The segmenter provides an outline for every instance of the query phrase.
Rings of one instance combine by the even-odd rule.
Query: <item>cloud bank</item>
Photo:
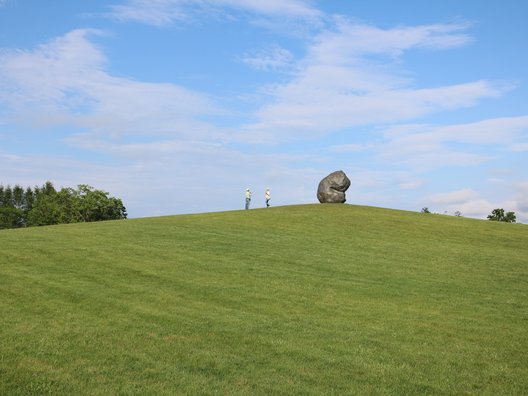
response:
[[[84,159],[72,159],[70,154],[56,159],[0,149],[0,166],[12,169],[12,176],[38,184],[36,175],[45,173],[67,183],[77,179],[97,185],[98,175],[104,174],[108,183],[135,206],[144,206],[142,215],[187,212],[204,207],[224,211],[238,198],[239,191],[257,178],[262,188],[271,184],[281,203],[314,202],[313,185],[335,167],[349,169],[354,186],[361,191],[351,198],[356,202],[403,208],[428,202],[449,211],[460,210],[464,215],[480,217],[495,206],[508,205],[526,215],[526,180],[520,179],[507,188],[510,196],[484,199],[485,190],[469,182],[469,186],[432,188],[428,173],[452,168],[471,169],[526,152],[528,145],[528,115],[493,117],[464,122],[433,123],[427,117],[475,107],[488,100],[498,100],[517,87],[513,84],[483,78],[427,87],[415,80],[406,62],[407,53],[447,51],[471,45],[470,24],[464,22],[382,28],[342,16],[325,14],[310,1],[172,0],[129,0],[110,6],[107,16],[121,23],[140,23],[155,27],[192,29],[194,24],[211,18],[226,24],[246,22],[253,26],[268,26],[270,21],[287,27],[293,21],[307,26],[303,36],[296,36],[297,46],[281,39],[282,30],[265,33],[269,39],[233,56],[232,63],[247,65],[249,72],[267,74],[267,81],[251,92],[234,92],[223,96],[173,82],[151,83],[110,73],[112,63],[103,46],[108,32],[98,29],[76,29],[42,43],[32,49],[4,49],[0,51],[0,124],[17,126],[48,135]],[[154,191],[158,204],[147,205],[139,182],[144,191]],[[92,154],[106,158],[106,165],[86,159]],[[491,179],[492,170],[480,170],[479,177]],[[10,138],[7,132],[0,131],[0,140]],[[244,105],[244,116],[233,103]],[[177,195],[182,205],[177,207],[172,197]],[[415,198],[409,203],[410,191]]]

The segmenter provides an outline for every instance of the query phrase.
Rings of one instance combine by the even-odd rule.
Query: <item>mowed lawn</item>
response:
[[[0,231],[0,395],[133,395],[422,395],[427,394],[528,395],[528,226],[350,205],[299,205],[295,206]]]

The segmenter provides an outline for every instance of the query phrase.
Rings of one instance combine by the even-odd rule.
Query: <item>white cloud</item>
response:
[[[463,32],[467,25],[451,24],[393,28],[387,30],[356,23],[340,18],[335,29],[321,32],[309,44],[306,56],[298,62],[290,81],[270,87],[271,100],[255,112],[255,122],[245,125],[239,138],[251,142],[279,141],[309,136],[318,136],[361,125],[399,122],[437,112],[473,106],[482,99],[498,97],[512,86],[483,80],[430,88],[414,88],[411,80],[403,77],[393,60],[395,56],[400,56],[407,49],[424,47],[438,49],[466,44],[470,39]]]
[[[264,71],[281,69],[290,65],[293,60],[293,54],[284,48],[277,45],[273,45],[253,54],[248,54],[240,58],[240,61],[255,69]]]
[[[397,209],[417,210],[421,207],[415,200],[414,195],[416,194],[415,190],[427,183],[424,180],[417,177],[410,171],[390,169],[391,168],[375,168],[368,166],[363,166],[362,162],[351,159],[348,161],[339,163],[351,181],[351,185],[347,192],[347,203],[363,205],[385,207]],[[336,165],[328,169],[339,169]],[[322,174],[319,180],[326,175]]]
[[[184,2],[180,1],[154,0],[130,0],[122,4],[111,6],[112,12],[108,15],[119,21],[133,21],[158,26],[166,25],[178,21],[184,20],[188,18],[185,12],[181,9]]]
[[[123,146],[110,143],[106,151],[124,160],[105,164],[96,164],[90,161],[54,156],[36,156],[32,155],[16,156],[7,153],[0,155],[0,169],[10,169],[8,177],[1,176],[0,184],[19,184],[25,186],[41,185],[49,179],[58,187],[73,187],[80,183],[90,184],[122,199],[132,217],[152,216],[172,214],[244,209],[244,189],[249,186],[254,194],[252,208],[263,207],[265,187],[272,188],[272,206],[316,202],[316,180],[320,180],[320,171],[305,167],[289,166],[297,161],[296,157],[268,154],[250,154],[218,147],[201,142],[166,142],[161,144],[131,144]]]
[[[516,152],[524,152],[528,151],[528,143],[520,143],[513,145],[510,147],[511,151]]]
[[[134,20],[159,26],[193,19],[202,11],[227,17],[226,9],[267,17],[325,20],[327,28],[306,42],[306,55],[297,61],[287,49],[277,45],[246,54],[241,60],[256,69],[273,71],[287,67],[289,81],[267,86],[266,95],[257,102],[265,103],[251,114],[253,122],[233,127],[239,134],[233,139],[231,132],[202,120],[204,116],[227,114],[218,103],[206,94],[173,84],[146,83],[109,74],[106,56],[91,38],[104,33],[97,30],[76,30],[31,50],[0,51],[0,111],[6,120],[43,126],[67,125],[72,131],[66,141],[73,147],[108,155],[110,166],[66,158],[23,156],[6,153],[0,154],[0,169],[9,169],[13,182],[30,184],[42,184],[39,174],[69,187],[83,181],[122,197],[136,216],[243,208],[243,188],[250,186],[256,194],[270,185],[274,204],[315,202],[316,183],[336,166],[343,167],[353,182],[348,202],[387,207],[419,208],[410,192],[428,184],[423,172],[430,168],[479,164],[495,154],[464,147],[484,145],[519,151],[526,151],[528,117],[497,118],[466,124],[444,126],[409,124],[386,127],[392,123],[414,122],[415,118],[433,113],[472,106],[485,98],[498,97],[512,86],[483,80],[431,87],[418,87],[403,69],[405,51],[417,49],[440,50],[464,45],[471,41],[465,24],[443,24],[382,29],[342,18],[325,17],[306,1],[206,0],[132,0],[113,7],[114,18],[126,21]],[[521,185],[505,200],[485,199],[474,190],[466,189],[429,197],[430,201],[451,211],[460,210],[464,216],[485,217],[493,208],[502,206],[527,213],[526,187]],[[326,147],[323,141],[320,151],[302,156],[273,154],[275,149],[237,147],[236,142],[309,140],[338,131],[341,142],[350,133],[363,134],[349,144]],[[371,155],[365,168],[353,167],[354,155],[348,156],[350,174],[341,160],[354,152]],[[382,170],[388,162],[390,170]]]
[[[514,207],[503,207],[507,211],[515,211],[517,218],[517,222],[528,223],[528,180],[523,180],[525,181],[520,181],[514,184],[514,190],[515,192],[513,197]]]
[[[466,189],[458,190],[450,192],[433,194],[425,198],[425,201],[436,208],[434,210],[443,213],[453,214],[458,211],[465,217],[484,218],[493,210],[494,204],[482,198],[479,193],[471,189],[467,188]]]
[[[104,63],[104,58],[98,49],[84,38],[89,34],[99,34],[100,32],[93,30],[77,30],[38,47],[35,51],[7,50],[0,52],[0,82],[2,89],[0,93],[0,99],[8,102],[11,107],[17,108],[38,103],[45,107],[56,103],[66,97],[73,81],[77,80],[76,85],[80,88],[88,84],[87,78],[100,70]]]
[[[229,6],[238,9],[244,9],[251,12],[267,15],[281,15],[302,18],[318,18],[322,15],[320,11],[310,5],[310,1],[302,0],[269,0],[265,1],[257,0],[211,0],[210,4]]]
[[[362,144],[343,144],[341,145],[337,145],[328,147],[326,151],[337,153],[349,153],[360,152],[364,151],[368,149],[368,145]]]
[[[399,188],[406,190],[413,190],[418,188],[425,184],[426,183],[422,180],[412,180],[404,182],[403,182],[399,184]]]
[[[472,39],[465,31],[470,25],[466,23],[457,23],[416,26],[403,26],[390,29],[383,29],[370,25],[352,22],[348,19],[343,17],[335,17],[335,29],[323,32],[316,38],[313,46],[310,51],[310,55],[321,63],[326,60],[332,64],[349,62],[355,58],[368,54],[375,54],[393,57],[402,55],[404,51],[415,48],[445,49],[468,44]]]
[[[12,117],[18,117],[20,122],[29,122],[39,126],[66,124],[88,130],[99,135],[117,137],[131,134],[185,136],[191,135],[195,138],[206,135],[210,137],[213,127],[199,120],[202,115],[221,114],[223,110],[206,95],[173,84],[145,83],[110,75],[105,71],[106,57],[87,37],[102,32],[91,30],[76,30],[29,51],[5,51],[0,54],[0,100],[9,110]]]
[[[506,211],[512,211],[516,213],[518,223],[528,221],[528,182],[518,182],[506,188],[506,195],[510,198],[492,200],[488,198],[483,198],[479,192],[469,188],[443,193],[433,194],[425,198],[424,201],[430,203],[437,211],[453,214],[457,211],[461,212],[463,216],[475,218],[486,219],[493,209],[502,208]]]
[[[446,193],[434,194],[429,197],[430,202],[435,205],[455,205],[462,204],[468,201],[472,201],[480,199],[479,194],[471,189],[468,188]]]
[[[473,105],[478,99],[497,96],[502,90],[484,81],[426,90],[398,89],[372,90],[365,87],[373,77],[359,69],[344,69],[334,72],[314,67],[293,81],[276,89],[274,102],[263,106],[256,114],[258,122],[246,126],[244,138],[255,141],[271,139],[289,139],[310,134],[314,136],[331,133],[337,130],[364,125],[404,121],[435,112]],[[332,86],[333,79],[340,82],[340,87]],[[383,75],[379,78],[374,84],[378,84],[383,81]]]
[[[378,145],[375,150],[383,161],[419,167],[422,171],[438,167],[476,165],[494,158],[496,149],[518,151],[522,148],[522,143],[518,144],[514,142],[525,141],[528,136],[528,116],[489,119],[471,123],[442,126],[437,126],[418,124],[398,125],[387,128],[384,132],[385,142]],[[478,148],[483,146],[487,147],[486,154],[480,154]]]
[[[487,119],[471,123],[460,124],[436,127],[423,125],[419,126],[411,126],[407,135],[400,125],[399,130],[387,131],[388,136],[395,135],[401,138],[402,135],[415,136],[419,134],[420,138],[430,141],[447,141],[474,144],[492,144],[509,145],[514,141],[520,138],[528,137],[528,116],[521,116],[517,117],[506,117]]]
[[[5,164],[14,163],[15,163],[19,162],[23,160],[23,157],[17,155],[5,153],[4,154],[0,153],[0,161]],[[3,168],[7,170],[7,166]]]
[[[0,157],[0,169],[9,169],[9,179],[0,181],[37,186],[50,179],[58,186],[74,186],[79,183],[90,184],[123,198],[132,216],[195,212],[204,207],[219,210],[229,209],[229,198],[224,197],[234,187],[217,185],[223,180],[231,180],[243,184],[240,179],[240,163],[250,161],[246,158],[233,165],[230,158],[241,158],[239,153],[222,150],[223,133],[219,128],[200,120],[201,116],[224,114],[222,109],[206,95],[172,84],[152,84],[113,76],[105,70],[107,60],[102,52],[89,40],[89,36],[101,32],[89,30],[76,30],[29,51],[4,51],[0,53],[0,100],[5,118],[17,125],[27,125],[43,134],[59,129],[65,124],[70,130],[62,142],[54,141],[57,146],[64,142],[81,150],[58,156],[16,155],[4,152]],[[86,155],[86,151],[109,154],[103,164],[74,159],[75,153]],[[223,192],[216,199],[209,195],[209,187],[213,185]]]
[[[102,32],[90,30],[76,30],[31,50],[3,51],[0,55],[0,101],[6,114],[14,125],[35,126],[27,129],[46,133],[69,126],[63,142],[81,150],[54,156],[15,155],[7,152],[0,155],[0,169],[9,169],[9,179],[1,182],[29,185],[41,184],[48,179],[60,186],[74,186],[80,182],[90,184],[122,197],[132,215],[138,216],[202,211],[205,206],[211,210],[239,209],[238,202],[241,186],[249,185],[263,190],[266,185],[272,188],[275,205],[310,201],[311,179],[306,169],[289,170],[287,164],[300,161],[294,155],[248,154],[225,146],[226,137],[222,129],[200,120],[200,116],[224,114],[207,95],[170,84],[151,84],[113,76],[106,71],[107,61],[102,51],[89,40],[90,36]],[[86,156],[86,151],[106,154],[104,164],[74,159],[76,153]],[[59,127],[47,129],[42,126]]]
[[[222,15],[228,13],[227,9],[247,12],[258,15],[275,17],[280,16],[297,19],[305,19],[315,21],[319,20],[322,16],[321,12],[310,5],[310,2],[302,0],[268,0],[264,1],[258,0],[128,0],[120,4],[112,6],[110,16],[118,21],[133,21],[157,26],[161,26],[184,21],[188,21],[206,15]]]
[[[467,217],[483,219],[486,219],[487,217],[492,211],[497,206],[485,199],[476,199],[474,200],[469,200],[461,203],[457,205],[449,205],[445,207],[446,211],[450,214],[454,214],[456,212],[460,212],[462,216]]]

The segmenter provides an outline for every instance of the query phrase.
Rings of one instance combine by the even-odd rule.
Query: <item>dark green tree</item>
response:
[[[491,214],[487,216],[487,219],[493,221],[497,221],[511,223],[515,223],[516,221],[516,217],[515,213],[510,211],[505,213],[504,209],[500,208],[498,208],[493,210]]]
[[[28,226],[38,226],[59,224],[64,221],[64,217],[62,214],[62,210],[58,203],[56,195],[45,195],[41,194],[36,201],[35,204],[28,214]]]
[[[13,194],[12,189],[8,184],[4,189],[3,193],[2,202],[2,206],[7,207],[13,207]]]
[[[34,192],[29,186],[25,191],[24,196],[25,206],[25,210],[27,214],[32,208],[35,200]]]
[[[17,185],[15,185],[12,191],[12,204],[15,208],[20,209],[24,209],[25,205],[24,190],[21,186]]]
[[[17,228],[25,226],[26,220],[23,209],[24,195],[23,189],[17,185],[12,189],[9,185],[5,187],[0,186],[0,229],[13,228]]]
[[[503,221],[510,223],[515,223],[516,221],[516,217],[515,212],[511,211],[509,212],[507,212],[505,216],[505,220]]]
[[[24,215],[22,210],[12,207],[8,207],[2,206],[0,209],[0,229],[16,228],[23,227],[25,223],[24,220]]]

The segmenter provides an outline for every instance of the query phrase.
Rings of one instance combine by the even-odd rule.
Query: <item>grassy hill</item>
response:
[[[0,395],[46,394],[137,395],[190,394],[264,395],[369,394],[437,394],[528,395],[528,226],[349,205],[304,205],[265,209],[69,225],[0,231]]]

